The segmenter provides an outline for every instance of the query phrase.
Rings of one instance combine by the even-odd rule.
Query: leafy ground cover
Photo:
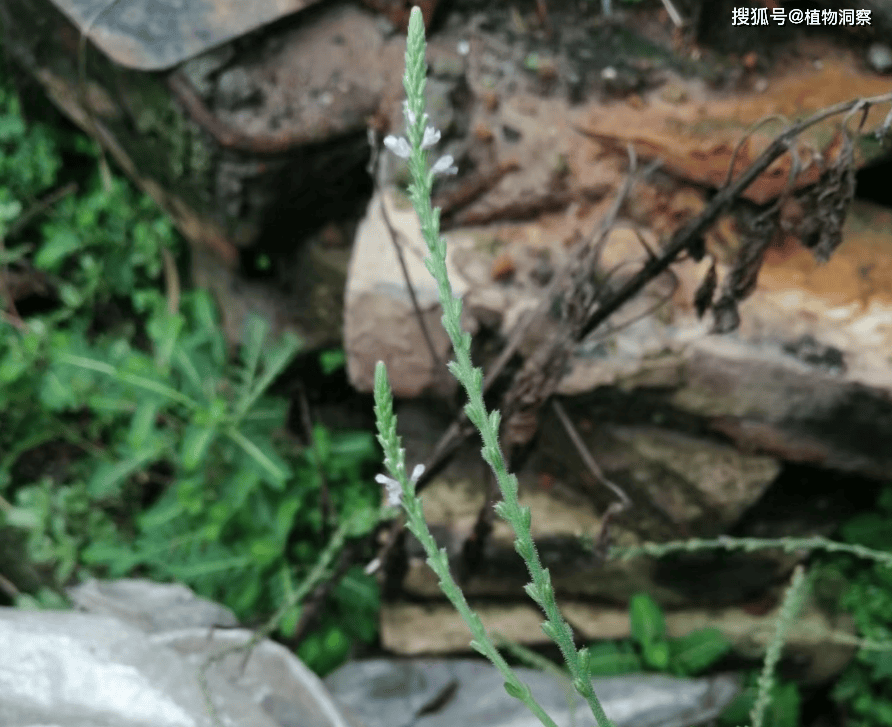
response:
[[[333,528],[358,511],[376,509],[379,494],[371,478],[379,452],[371,433],[313,427],[307,444],[288,431],[289,399],[271,394],[270,386],[301,349],[297,339],[271,340],[264,322],[254,318],[246,328],[240,350],[228,352],[212,299],[204,291],[180,291],[176,265],[186,248],[167,217],[125,179],[105,170],[91,141],[68,127],[24,120],[16,93],[8,82],[0,86],[0,264],[4,310],[0,330],[0,520],[20,534],[36,582],[5,585],[6,600],[21,605],[63,605],[62,587],[89,575],[105,577],[137,575],[186,583],[200,594],[228,605],[245,623],[255,623],[280,608],[315,562]],[[315,629],[302,642],[298,654],[322,673],[342,662],[354,641],[374,641],[378,606],[376,583],[356,566],[341,576]],[[296,605],[282,614],[280,633],[292,634],[302,612]],[[331,369],[340,363],[328,352],[321,364]]]

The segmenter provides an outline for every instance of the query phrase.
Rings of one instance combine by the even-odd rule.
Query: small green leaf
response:
[[[313,452],[320,462],[324,465],[328,462],[331,457],[332,451],[332,437],[330,432],[324,425],[315,424],[312,431],[313,439]]]
[[[246,333],[247,340],[243,349],[244,366],[243,383],[235,409],[237,419],[245,416],[259,398],[290,362],[300,346],[298,339],[292,334],[287,334],[267,352],[263,354],[262,345],[268,331],[268,324],[261,319],[254,317],[249,322]],[[263,372],[258,376],[258,358],[263,362]]]
[[[380,590],[375,577],[364,573],[362,567],[354,566],[345,575],[334,589],[333,598],[343,612],[351,614],[351,618],[347,625],[348,634],[365,642],[371,642],[376,638],[378,631],[378,616],[380,608]]]
[[[704,628],[692,632],[682,637],[669,640],[670,654],[670,668],[673,673],[680,676],[694,676],[706,669],[731,650],[733,644],[716,628]]]
[[[236,572],[244,568],[253,561],[247,554],[242,556],[228,556],[212,560],[207,560],[184,566],[171,566],[170,570],[177,578],[182,580],[199,578],[215,573]]]
[[[358,461],[377,456],[377,449],[375,445],[375,438],[371,432],[361,431],[338,432],[332,439],[330,453],[335,459]]]
[[[257,488],[261,480],[258,472],[252,468],[239,468],[224,485],[223,492],[226,500],[234,511],[243,507],[248,498]]]
[[[205,394],[205,380],[199,372],[196,363],[190,353],[182,348],[177,348],[174,352],[174,362],[176,365],[176,371],[185,377],[192,386],[193,390],[197,393]]]
[[[179,478],[175,488],[177,500],[184,512],[190,515],[197,515],[205,510],[206,503],[207,483],[203,472],[201,471],[191,476]]]
[[[59,357],[59,362],[79,367],[85,369],[105,374],[113,377],[117,372],[114,366],[112,366],[105,362],[86,357],[66,353],[62,353]]]
[[[631,631],[633,639],[644,649],[649,644],[663,641],[665,633],[665,622],[662,610],[656,602],[647,593],[638,593],[633,596],[630,603],[630,611]]]
[[[209,416],[209,422],[216,425],[221,424],[227,416],[227,400],[221,397],[215,397],[211,402],[208,410]]]
[[[157,531],[181,515],[183,509],[176,495],[175,491],[171,489],[166,491],[151,507],[137,516],[137,521],[140,531],[145,532]]]
[[[485,645],[479,641],[473,638],[469,645],[473,650],[482,655],[488,657],[489,651]]]
[[[33,508],[29,508],[14,506],[3,513],[3,523],[15,527],[28,530],[35,529],[40,526],[41,520],[38,514]]]
[[[506,681],[504,684],[505,691],[513,698],[523,701],[528,700],[531,696],[529,687],[525,684],[522,683],[518,686],[512,684]]]
[[[122,543],[98,542],[87,545],[81,553],[81,557],[86,565],[101,566],[107,567],[111,576],[118,577],[132,570],[144,560],[142,555],[134,552],[130,546]]]
[[[885,514],[870,512],[861,514],[851,518],[843,525],[841,530],[843,538],[846,542],[858,544],[873,548],[882,549],[889,548],[892,543],[892,518]]]
[[[284,612],[279,621],[278,628],[279,632],[283,637],[288,638],[294,636],[302,611],[301,605],[296,605],[290,607]]]
[[[269,332],[269,325],[263,316],[256,315],[250,315],[245,324],[245,330],[243,340],[243,347],[244,363],[248,368],[253,369],[257,367],[263,350],[263,344]]]
[[[281,543],[278,539],[270,537],[253,541],[250,545],[249,551],[254,562],[262,566],[268,565],[279,557],[282,553],[282,547]]]
[[[358,538],[368,534],[373,531],[380,521],[380,517],[378,508],[370,507],[366,507],[352,513],[349,517],[346,527],[346,536],[349,538]]]
[[[553,641],[558,642],[558,631],[554,625],[550,622],[546,621],[541,623],[540,627],[546,636]]]
[[[879,682],[886,683],[889,678],[892,677],[892,653],[884,652],[873,656],[871,667],[872,676]]]
[[[217,369],[223,368],[226,363],[226,344],[217,319],[216,307],[209,293],[203,290],[194,291],[190,299],[193,315],[203,336],[211,345],[212,360]]]
[[[608,676],[642,671],[641,661],[630,644],[626,642],[598,642],[589,645],[589,656],[590,672],[592,676]]]
[[[300,507],[301,503],[300,499],[296,497],[290,497],[280,503],[276,512],[274,533],[277,538],[284,542],[287,538],[293,526],[296,514]]]
[[[185,324],[185,318],[180,314],[166,313],[159,317],[151,319],[147,327],[149,335],[153,340],[156,366],[164,370],[168,369],[180,334]]]
[[[7,353],[0,361],[0,383],[7,384],[17,379],[30,368],[30,361],[23,355],[20,346],[14,346]]]
[[[70,385],[66,385],[55,370],[47,373],[43,378],[42,384],[40,388],[39,397],[41,403],[50,411],[61,411],[67,408],[74,407],[77,401],[75,394]]]
[[[281,634],[286,637],[293,636],[302,610],[300,604],[296,604],[289,607],[282,615],[278,624],[278,628]],[[290,566],[284,562],[279,569],[279,579],[282,585],[282,593],[281,602],[278,606],[279,609],[287,602],[292,601],[294,596],[294,585]]]
[[[121,381],[153,393],[159,394],[170,400],[187,406],[191,409],[197,408],[197,404],[193,400],[176,389],[156,380],[138,374],[127,372],[122,372],[117,376]]]
[[[81,247],[81,241],[74,231],[60,226],[53,229],[45,242],[35,256],[34,261],[35,266],[43,270],[55,272],[63,259]]]
[[[144,445],[155,427],[155,421],[159,408],[159,401],[151,399],[147,399],[139,402],[132,418],[127,440],[128,445],[132,450],[137,451],[141,449]]]
[[[342,348],[323,351],[319,354],[319,361],[323,374],[327,376],[342,368],[346,362],[346,355]]]
[[[643,655],[644,660],[648,667],[660,671],[666,671],[669,665],[670,650],[668,642],[664,641],[651,641],[642,645]]]
[[[130,475],[142,468],[156,456],[155,448],[146,448],[135,456],[126,459],[112,464],[108,463],[99,464],[94,475],[87,484],[87,491],[90,496],[96,498],[102,498],[116,493],[119,488]]]
[[[799,727],[800,695],[797,685],[792,682],[780,684],[775,683],[771,688],[769,702],[764,716],[763,725],[767,727]],[[751,712],[755,702],[757,691],[753,686],[747,688],[735,698],[722,714],[718,720],[720,727],[738,727],[742,725],[750,724]]]
[[[180,460],[182,465],[187,472],[193,471],[202,463],[209,448],[216,434],[216,427],[212,426],[206,427],[191,425],[185,431],[180,451]]]
[[[261,598],[261,592],[263,585],[263,579],[250,571],[257,570],[256,565],[251,564],[244,586],[233,594],[231,604],[233,609],[238,613],[250,613],[255,612],[257,603]]]
[[[277,490],[282,490],[286,481],[292,476],[292,472],[285,461],[278,455],[268,441],[250,439],[234,428],[229,428],[226,432],[227,436],[235,442],[244,452],[247,456],[249,461],[255,464],[262,478]]]
[[[78,308],[84,301],[85,295],[85,291],[75,285],[68,283],[62,283],[58,289],[58,293],[59,297],[65,306],[70,309]]]
[[[270,347],[263,359],[264,367],[264,375],[259,384],[261,389],[265,391],[269,385],[286,367],[302,346],[300,339],[291,332],[286,332],[279,341]]]

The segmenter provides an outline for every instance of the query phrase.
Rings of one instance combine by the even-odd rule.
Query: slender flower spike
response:
[[[419,218],[421,230],[429,252],[425,264],[437,283],[445,330],[452,342],[455,356],[448,368],[462,384],[468,395],[467,413],[480,432],[483,445],[483,456],[494,472],[503,496],[497,511],[514,529],[516,550],[523,556],[532,580],[529,592],[545,612],[548,626],[546,632],[554,639],[567,662],[574,687],[588,702],[599,727],[613,727],[592,688],[588,659],[583,660],[576,648],[571,630],[557,608],[550,575],[542,565],[531,534],[529,512],[519,504],[517,478],[508,472],[498,439],[499,414],[488,414],[483,397],[482,373],[472,365],[471,337],[461,326],[462,299],[454,294],[446,266],[446,240],[440,234],[440,214],[431,205],[431,187],[435,174],[455,173],[454,159],[446,155],[429,168],[426,150],[439,142],[441,134],[429,125],[425,111],[426,53],[425,29],[421,9],[415,7],[411,10],[407,34],[404,113],[406,128],[405,138],[389,137],[384,140],[387,148],[409,161],[408,168],[411,175],[410,198]],[[375,409],[379,439],[385,454],[385,467],[391,476],[379,475],[375,479],[385,486],[389,506],[402,503],[406,516],[406,525],[427,553],[429,565],[439,578],[440,587],[468,625],[472,636],[471,646],[493,662],[504,678],[506,691],[523,702],[545,727],[558,727],[534,698],[530,689],[516,676],[500,654],[478,615],[472,611],[460,588],[451,575],[446,551],[439,549],[425,520],[422,504],[415,491],[418,480],[425,470],[419,465],[410,478],[406,476],[405,454],[396,431],[396,418],[384,363],[378,362],[375,372]]]
[[[378,483],[385,486],[387,494],[387,506],[399,506],[402,496],[402,487],[398,481],[383,474],[378,474],[375,479]],[[413,487],[425,471],[424,465],[419,464],[414,468],[410,479],[410,483]]]

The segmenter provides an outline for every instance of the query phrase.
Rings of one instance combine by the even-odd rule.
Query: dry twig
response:
[[[517,444],[528,442],[535,433],[540,409],[553,392],[572,350],[572,342],[586,339],[627,302],[640,293],[647,284],[661,274],[686,251],[702,251],[704,235],[712,225],[776,159],[791,151],[795,139],[805,130],[836,115],[868,110],[872,106],[892,101],[892,93],[840,103],[819,111],[785,130],[735,179],[721,189],[699,214],[674,234],[662,250],[648,258],[637,272],[616,289],[594,290],[586,286],[605,239],[628,192],[632,179],[630,175],[598,232],[549,288],[539,309],[521,320],[510,335],[507,345],[486,374],[484,390],[488,391],[511,359],[529,343],[531,334],[542,342],[525,361],[523,369],[516,375],[503,402],[503,412],[513,416],[513,441]],[[426,463],[426,471],[416,485],[419,491],[443,468],[450,457],[473,431],[461,413],[440,439]],[[839,170],[851,167],[851,158],[845,153],[837,163],[832,180],[838,189],[830,196],[835,212],[849,196],[848,177]],[[577,277],[569,287],[576,294],[557,301],[563,307],[561,321],[553,321],[549,331],[531,331],[536,321],[542,322],[542,313],[555,305],[555,295]],[[698,307],[705,311],[709,306],[716,283],[714,269],[710,268],[699,295]],[[742,266],[734,286],[738,292],[748,290],[754,281],[754,262]],[[398,540],[400,524],[393,523],[378,557],[384,564]],[[762,258],[751,251],[746,254],[758,261]],[[769,213],[762,222],[769,224],[772,218]],[[579,320],[578,311],[585,312],[584,320]],[[601,531],[602,540],[607,538],[606,530]],[[798,159],[794,159],[794,168],[799,169]],[[510,418],[505,415],[506,432]],[[837,211],[834,219],[842,219]],[[758,238],[764,244],[764,234]]]

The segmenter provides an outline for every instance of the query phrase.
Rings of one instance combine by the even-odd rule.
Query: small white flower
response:
[[[469,54],[470,50],[470,43],[466,40],[461,40],[457,45],[457,51],[460,55],[465,56]]]
[[[456,174],[458,170],[454,163],[454,158],[450,155],[445,155],[438,160],[433,166],[431,170],[434,175],[443,174],[450,174],[448,175]]]
[[[416,119],[414,112],[410,109],[409,105],[408,100],[404,100],[403,105],[404,112],[404,116],[406,119],[409,126],[414,126]],[[425,117],[425,124],[427,120]]]
[[[440,131],[431,126],[427,126],[425,129],[421,145],[422,149],[429,149],[439,142],[441,135]]]
[[[400,483],[392,478],[382,474],[380,474],[375,477],[376,482],[385,486],[387,495],[387,502],[388,506],[397,506],[401,503],[402,491]],[[424,465],[418,464],[413,470],[410,480],[411,484],[414,486],[425,471]]]
[[[386,148],[401,159],[409,159],[412,151],[411,145],[407,139],[401,136],[387,135],[383,141]],[[456,174],[458,170],[454,163],[453,156],[445,155],[434,164],[431,170],[434,175],[445,174]],[[421,149],[428,150],[440,142],[441,132],[432,126],[426,124],[421,144]],[[408,102],[404,102],[404,115],[409,126],[414,126],[416,117],[408,106]],[[427,123],[427,117],[425,113],[423,122]]]
[[[403,137],[396,137],[392,135],[387,135],[383,141],[385,147],[397,156],[404,159],[408,159],[411,154],[411,146],[408,141],[408,140]]]

